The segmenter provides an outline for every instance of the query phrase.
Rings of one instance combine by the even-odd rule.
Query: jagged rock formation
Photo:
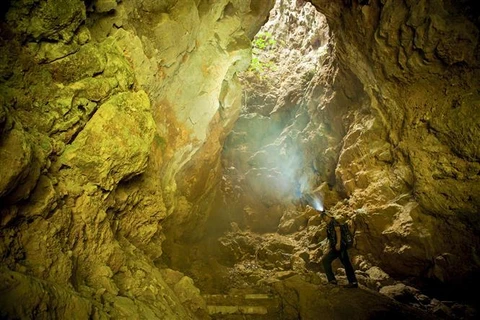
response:
[[[44,318],[61,318],[65,315],[76,314],[81,318],[127,318],[186,319],[207,317],[205,303],[189,278],[155,267],[154,260],[161,256],[164,234],[161,222],[170,215],[189,214],[177,189],[176,175],[203,146],[214,164],[218,162],[222,139],[239,110],[237,72],[246,68],[249,62],[250,40],[267,17],[271,1],[98,1],[17,0],[1,6],[7,10],[2,15],[0,56],[1,88],[0,118],[1,142],[0,149],[1,245],[1,317]],[[48,293],[42,299],[40,291]]]
[[[358,110],[349,113],[350,119],[339,155],[336,171],[337,181],[348,198],[348,205],[340,205],[338,210],[364,209],[359,216],[358,248],[370,254],[392,274],[412,276],[421,274],[445,283],[462,283],[478,278],[478,261],[476,249],[480,243],[475,231],[479,228],[478,212],[479,168],[475,141],[478,137],[479,115],[477,111],[479,93],[478,4],[471,1],[458,2],[440,1],[400,2],[369,1],[367,5],[352,4],[346,7],[335,7],[325,1],[312,1],[324,13],[336,38],[337,50],[341,65],[353,72],[360,82],[363,90],[358,95],[348,95],[348,104]]]
[[[204,252],[220,254],[207,265],[220,275],[243,265],[252,241],[266,241],[260,260],[265,262],[258,274],[250,274],[249,283],[257,283],[264,269],[276,273],[269,288],[286,293],[284,303],[292,296],[303,297],[314,289],[294,273],[304,273],[312,283],[319,282],[315,267],[306,265],[318,248],[299,252],[323,231],[314,214],[293,203],[297,192],[323,191],[326,205],[336,214],[350,217],[355,222],[357,246],[354,252],[356,265],[365,278],[363,283],[374,289],[380,281],[383,293],[401,300],[407,296],[424,301],[414,290],[395,283],[390,277],[434,280],[445,286],[475,283],[479,267],[479,144],[479,6],[473,1],[423,0],[311,1],[326,17],[332,38],[327,42],[324,28],[309,30],[311,21],[296,20],[293,32],[267,24],[288,42],[297,42],[292,52],[273,51],[288,65],[306,55],[304,72],[285,75],[283,67],[268,73],[279,80],[273,87],[264,82],[252,83],[254,89],[263,88],[264,94],[246,96],[250,104],[238,125],[259,138],[245,150],[228,148],[221,159],[224,142],[240,111],[242,97],[238,74],[249,66],[251,39],[266,19],[274,1],[144,0],[123,1],[109,0],[13,0],[1,4],[0,53],[0,249],[1,265],[0,315],[7,318],[61,318],[75,313],[80,318],[140,318],[179,319],[208,318],[206,303],[191,279],[175,269],[184,270],[208,289],[208,281],[215,281],[213,272],[202,277]],[[271,162],[272,141],[284,165],[299,154],[301,166],[283,181],[285,168]],[[245,239],[237,248],[228,238],[209,238],[193,247],[206,234],[222,234],[229,225],[236,236]],[[282,232],[288,240],[259,238],[254,234],[243,235],[245,229]],[[293,16],[279,10],[274,21],[294,22]],[[284,315],[309,317],[308,312],[283,308]],[[235,129],[226,146],[243,144]],[[268,132],[260,130],[273,121],[281,125]],[[307,10],[303,1],[294,1],[297,10]],[[452,308],[446,310],[445,317],[453,317]],[[282,188],[272,188],[273,183],[284,183]],[[225,180],[219,189],[223,168]],[[454,314],[469,317],[467,311]],[[298,306],[309,302],[300,298]]]

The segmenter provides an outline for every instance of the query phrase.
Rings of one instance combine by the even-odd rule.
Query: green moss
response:
[[[72,55],[51,64],[50,67],[56,81],[61,82],[73,82],[102,73],[104,71],[107,62],[105,50],[102,46],[96,46],[92,44],[86,44],[76,53]]]
[[[256,35],[256,36],[252,43],[253,44],[253,48],[259,50],[265,50],[273,48],[276,44],[276,40],[272,38],[272,34],[269,32],[264,32]]]
[[[48,69],[41,65],[34,65],[25,73],[24,78],[24,84],[28,91],[29,99],[33,100],[36,104],[42,105],[51,99],[52,99],[55,94],[55,88],[51,85],[53,85],[53,81],[51,72]]]
[[[75,33],[75,31],[86,18],[86,12],[84,2],[79,0],[62,1],[50,0],[42,1],[20,0],[14,2],[6,17],[8,22],[18,34],[22,34],[28,38],[38,39],[61,40],[69,42]]]
[[[156,147],[160,148],[161,150],[165,150],[167,143],[166,139],[162,137],[157,133],[156,133],[154,137],[154,142]]]
[[[123,91],[127,91],[132,88],[135,81],[135,74],[132,67],[119,48],[117,42],[112,39],[108,39],[104,41],[105,50],[107,53],[108,65],[107,63],[106,68],[104,74],[107,77],[113,77],[117,80],[119,88]]]
[[[309,70],[302,75],[302,84],[305,85],[309,83],[312,80],[316,73],[316,70],[314,69],[310,69],[312,70]]]
[[[267,32],[257,34],[252,43],[253,48],[251,53],[253,54],[251,63],[248,71],[252,72],[261,78],[267,71],[272,70],[276,70],[277,66],[270,58],[271,54],[269,54],[274,47],[276,46],[277,42],[276,40],[272,38],[272,33]]]
[[[43,135],[39,135],[39,144],[38,144],[40,147],[44,152],[44,153],[49,154],[53,151],[53,148],[50,140],[47,136]]]

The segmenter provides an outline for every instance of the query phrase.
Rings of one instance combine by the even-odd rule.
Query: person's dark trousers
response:
[[[336,280],[332,268],[332,263],[335,259],[339,258],[345,269],[346,275],[349,282],[350,283],[358,282],[357,281],[353,268],[349,258],[347,250],[342,248],[339,252],[332,248],[325,256],[322,260],[322,262],[327,278],[328,282]]]

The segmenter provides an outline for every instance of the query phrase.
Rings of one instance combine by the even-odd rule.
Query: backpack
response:
[[[346,249],[349,249],[353,247],[354,239],[353,235],[349,227],[348,223],[342,223],[344,224],[340,224],[341,234],[341,242],[345,245]]]

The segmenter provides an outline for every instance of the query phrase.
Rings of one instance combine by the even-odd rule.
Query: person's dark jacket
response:
[[[326,230],[327,228],[327,238],[329,242],[330,247],[333,249],[335,249],[335,247],[337,240],[336,236],[335,227],[340,227],[340,225],[333,217],[328,224],[327,224]]]

